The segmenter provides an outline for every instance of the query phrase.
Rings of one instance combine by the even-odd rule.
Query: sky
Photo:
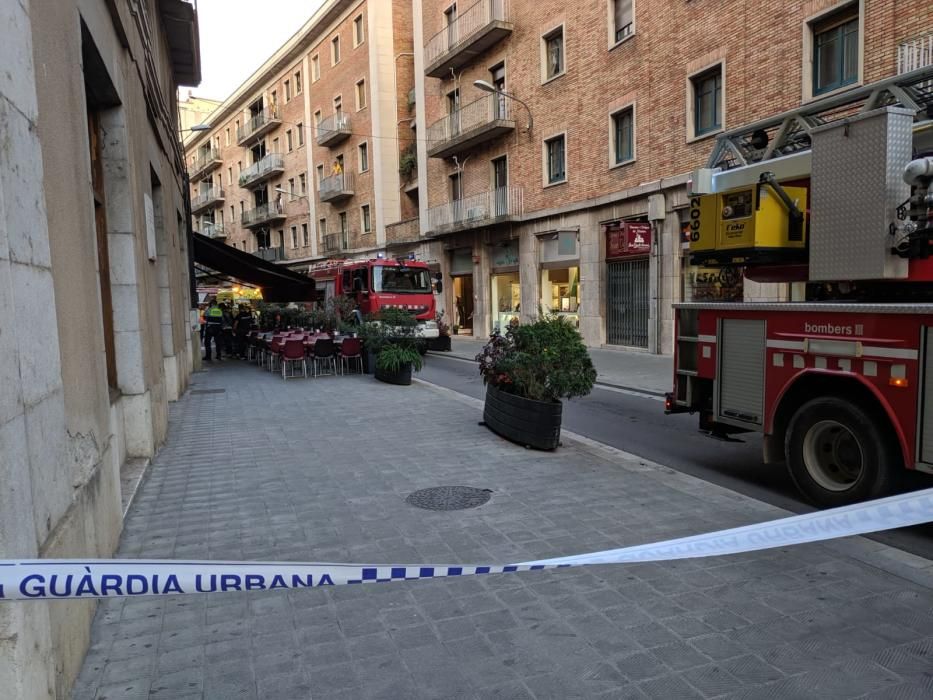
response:
[[[197,4],[200,33],[202,72],[201,86],[190,88],[195,96],[224,100],[302,26],[321,5],[324,0],[198,0]],[[186,93],[189,88],[184,87],[182,93]]]

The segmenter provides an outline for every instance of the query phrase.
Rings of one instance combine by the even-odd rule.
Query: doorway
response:
[[[650,299],[649,286],[649,258],[641,258],[632,260],[612,261],[607,264],[607,344],[644,348],[648,348],[649,303]]]
[[[473,275],[458,276],[453,278],[453,289],[456,313],[454,320],[459,327],[458,334],[473,335],[473,329],[474,303],[473,280]]]

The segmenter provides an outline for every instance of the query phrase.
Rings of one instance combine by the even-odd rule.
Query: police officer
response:
[[[239,308],[239,312],[234,321],[234,329],[236,345],[235,350],[242,359],[246,359],[247,345],[246,338],[252,328],[252,315],[249,306],[245,304],[241,304]]]
[[[224,350],[225,354],[232,356],[234,352],[233,347],[233,326],[234,320],[230,304],[226,303],[221,305],[222,315],[222,334]]]
[[[222,361],[223,310],[219,307],[214,297],[205,313],[205,361],[211,361],[211,341],[213,340],[216,346],[217,359]]]

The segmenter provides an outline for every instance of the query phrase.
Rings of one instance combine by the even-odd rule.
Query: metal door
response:
[[[722,319],[720,327],[720,336],[718,340],[720,365],[718,369],[717,394],[717,420],[729,423],[737,421],[762,426],[764,409],[766,326],[765,321],[750,319]]]
[[[609,344],[648,348],[649,306],[649,258],[640,259],[611,262],[607,264],[608,275],[607,308],[607,340]]]

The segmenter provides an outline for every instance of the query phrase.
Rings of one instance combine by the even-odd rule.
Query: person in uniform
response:
[[[212,339],[216,347],[217,360],[222,360],[222,351],[223,311],[217,304],[216,298],[214,298],[205,312],[205,352],[204,361],[212,361],[211,343]]]
[[[229,302],[221,305],[223,323],[222,324],[222,333],[224,350],[225,354],[232,356],[234,351],[233,348],[233,339],[234,341],[233,328],[234,320]]]
[[[239,312],[234,321],[235,347],[235,351],[241,359],[246,359],[247,345],[247,336],[252,329],[252,314],[247,304],[241,304],[239,308]]]

